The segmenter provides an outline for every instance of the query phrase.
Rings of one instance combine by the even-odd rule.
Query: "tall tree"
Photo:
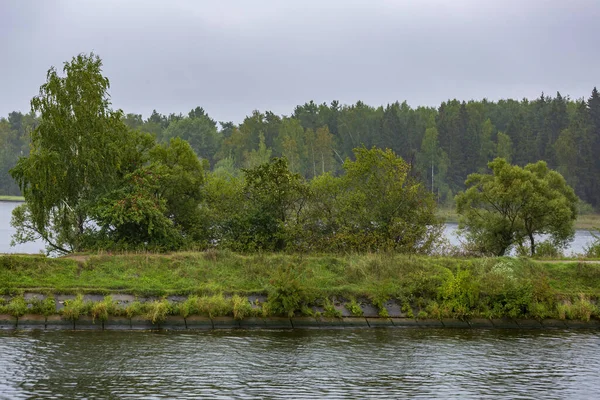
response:
[[[88,203],[98,190],[119,178],[120,171],[124,166],[124,150],[130,143],[128,130],[121,119],[122,113],[111,109],[108,95],[109,81],[102,74],[102,61],[94,54],[80,54],[64,64],[62,77],[53,66],[47,73],[47,82],[40,87],[40,94],[31,101],[32,111],[41,114],[41,122],[31,134],[31,151],[28,157],[22,157],[11,171],[11,175],[18,183],[27,202],[28,213],[20,212],[21,217],[27,215],[30,220],[16,219],[17,240],[37,235],[47,242],[53,249],[63,252],[79,250],[80,240],[89,219]]]

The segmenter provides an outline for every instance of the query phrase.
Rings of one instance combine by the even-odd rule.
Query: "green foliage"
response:
[[[439,289],[439,293],[438,297],[442,302],[441,308],[446,309],[447,314],[452,315],[460,319],[466,320],[471,316],[473,311],[476,307],[479,300],[479,289],[469,270],[464,270],[458,269],[455,274],[448,270],[448,276]]]
[[[22,296],[18,296],[11,299],[6,308],[9,314],[18,319],[25,314],[28,310],[28,306],[26,300]]]
[[[269,250],[284,250],[291,240],[293,240],[295,217],[300,213],[306,201],[308,189],[300,176],[289,171],[287,160],[283,158],[274,158],[270,162],[259,165],[251,169],[244,170],[245,181],[244,194],[247,200],[247,208],[243,216],[245,229],[249,236],[244,237],[240,235],[241,244],[250,249]]]
[[[187,298],[184,302],[179,305],[179,313],[183,318],[187,318],[192,315],[196,315],[200,313],[199,300],[198,296],[192,295]]]
[[[250,303],[247,298],[237,295],[233,295],[231,298],[232,308],[234,319],[241,320],[248,316],[253,315],[253,309]]]
[[[115,181],[126,161],[124,157],[129,135],[126,127],[121,121],[121,113],[111,111],[108,93],[109,81],[102,74],[102,63],[98,56],[81,54],[75,57],[63,67],[64,77],[59,76],[54,67],[48,71],[46,83],[40,87],[40,94],[31,101],[32,111],[41,115],[40,122],[31,133],[31,148],[29,156],[20,158],[11,172],[12,177],[16,180],[27,202],[27,211],[20,210],[13,221],[17,232],[14,239],[18,242],[34,237],[43,239],[53,251],[64,253],[80,249],[81,238],[87,228],[89,217],[87,204],[96,194],[98,190]]]
[[[586,245],[584,249],[586,257],[591,258],[600,258],[600,235],[597,234],[600,230],[600,229],[596,228],[594,228],[594,230],[590,232],[594,240],[593,242]]]
[[[204,296],[200,297],[198,307],[201,313],[210,317],[211,319],[216,317],[232,315],[233,311],[233,306],[232,302],[227,299],[221,294],[217,294],[210,296]],[[243,310],[240,309],[239,311],[243,313]]]
[[[503,256],[514,245],[527,240],[530,245],[530,254],[535,256],[536,250],[535,235],[548,234],[554,246],[563,247],[573,238],[574,230],[573,225],[577,215],[577,197],[561,175],[549,169],[544,161],[529,165],[524,168],[510,165],[503,159],[498,158],[488,164],[493,174],[471,174],[465,183],[469,189],[456,196],[457,210],[461,215],[460,228],[467,234],[467,238],[474,248],[483,254]]]
[[[135,300],[126,306],[124,312],[126,317],[130,319],[137,316],[143,315],[145,312],[145,308],[143,304],[137,300]]]
[[[573,303],[569,301],[564,304],[566,316],[568,319],[573,320],[589,321],[592,315],[597,315],[598,310],[597,306],[592,303],[586,295],[580,294]]]
[[[147,313],[146,318],[154,324],[159,324],[165,321],[167,316],[171,314],[173,308],[171,303],[166,299],[162,299],[160,300],[155,300],[147,305]]]
[[[545,241],[536,245],[536,251],[535,256],[539,258],[554,259],[563,257],[563,253],[560,248],[556,246],[556,245],[549,241]]]
[[[270,311],[276,315],[284,315],[291,317],[298,311],[300,311],[303,303],[307,300],[307,295],[304,287],[302,283],[302,272],[300,266],[289,265],[289,266],[278,268],[273,275],[269,283],[268,296],[268,302]]]
[[[111,296],[106,296],[102,301],[96,302],[92,304],[90,311],[92,318],[94,323],[97,318],[100,322],[104,322],[108,319],[109,315],[113,315],[117,314],[117,304],[113,300]]]
[[[342,316],[342,312],[335,308],[334,304],[333,303],[329,298],[325,298],[323,304],[323,308],[324,312],[323,313],[324,316],[330,318],[341,318]]]
[[[40,299],[36,297],[31,299],[30,303],[31,307],[30,311],[34,314],[39,314],[43,315],[47,317],[56,313],[56,302],[54,296],[48,295],[44,299]]]
[[[360,317],[364,314],[362,309],[360,305],[355,298],[352,298],[349,302],[345,304],[346,308],[349,310],[352,315],[356,317]]]
[[[90,301],[84,301],[83,295],[79,294],[76,298],[64,301],[64,306],[61,312],[63,318],[68,320],[75,321],[79,319],[81,315],[82,316],[88,315],[90,313],[91,305]]]

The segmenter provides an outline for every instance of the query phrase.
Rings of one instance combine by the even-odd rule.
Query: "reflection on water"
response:
[[[222,331],[188,333],[108,332],[0,332],[0,398],[233,398],[354,398],[358,397],[465,398],[594,398],[600,391],[600,335],[596,332],[465,330],[363,329],[359,330]]]

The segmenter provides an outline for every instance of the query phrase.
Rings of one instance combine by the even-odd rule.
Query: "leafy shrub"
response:
[[[161,300],[156,300],[148,304],[147,309],[147,318],[154,324],[158,323],[159,324],[165,321],[167,316],[171,313],[171,305],[167,299],[163,299]]]
[[[247,298],[238,295],[234,295],[231,299],[232,306],[234,319],[241,320],[247,316],[252,315],[253,309],[250,303]]]
[[[25,300],[21,295],[16,297],[12,298],[10,302],[8,303],[7,308],[8,313],[18,319],[22,316],[27,312],[28,308],[27,302]]]
[[[356,300],[356,299],[352,298],[349,302],[345,304],[346,308],[349,310],[352,315],[356,317],[360,317],[363,316],[363,311],[360,305]]]
[[[93,322],[97,319],[104,323],[108,319],[109,315],[113,315],[117,313],[116,312],[117,307],[111,296],[107,296],[101,301],[97,302],[92,305],[90,310]]]
[[[145,311],[145,307],[142,303],[137,300],[135,300],[126,306],[125,311],[125,313],[126,317],[130,319],[136,316],[142,315]]]
[[[199,305],[199,300],[198,296],[193,295],[188,297],[184,302],[179,305],[179,311],[180,315],[184,318],[188,318],[189,316],[199,314],[200,310]]]
[[[594,227],[594,231],[590,231],[591,235],[594,237],[594,241],[590,244],[585,246],[584,248],[586,257],[591,258],[600,258],[600,237],[597,233],[600,229]]]
[[[91,306],[90,302],[84,300],[81,294],[74,299],[69,300],[65,300],[64,307],[61,311],[63,318],[69,320],[74,321],[78,320],[80,316],[86,315],[89,313]]]
[[[340,318],[343,316],[342,315],[341,311],[337,310],[334,305],[332,301],[330,299],[326,298],[324,301],[323,306],[324,310],[323,314],[325,317],[332,318]]]
[[[553,259],[563,257],[563,254],[560,248],[556,246],[551,242],[546,241],[539,243],[536,247],[536,251],[535,256],[538,258],[548,258]]]
[[[576,300],[572,303],[567,307],[567,318],[573,320],[589,321],[591,317],[596,311],[596,306],[590,301],[588,297],[581,293]]]
[[[43,315],[47,317],[56,313],[56,302],[54,296],[48,296],[43,299],[38,299],[37,297],[33,298],[30,302],[31,306],[31,312],[35,314],[39,314]]]
[[[413,310],[409,303],[406,302],[402,304],[401,311],[405,314],[407,318],[415,318]]]
[[[442,308],[446,308],[449,315],[463,320],[467,319],[471,316],[472,312],[477,306],[479,298],[479,288],[470,271],[465,269],[458,269],[455,274],[449,273],[447,278],[439,289],[438,297],[442,302]]]
[[[291,318],[296,311],[300,310],[303,302],[306,300],[305,290],[301,282],[301,273],[292,266],[279,268],[275,271],[274,275],[270,281],[270,286],[268,292],[268,300],[270,311],[276,315],[286,315]]]
[[[233,311],[232,307],[232,303],[226,299],[221,293],[216,295],[208,296],[202,296],[199,300],[199,309],[201,313],[207,315],[211,318],[230,315]]]

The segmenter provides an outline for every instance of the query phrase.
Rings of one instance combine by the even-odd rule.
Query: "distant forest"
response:
[[[428,107],[411,108],[406,102],[373,107],[361,102],[351,105],[342,105],[337,101],[317,105],[312,101],[296,107],[291,116],[282,116],[269,112],[254,111],[239,125],[229,122],[216,122],[200,106],[186,114],[163,115],[155,111],[146,119],[137,114],[124,114],[124,121],[130,128],[153,134],[161,142],[177,137],[187,140],[206,166],[216,173],[239,174],[239,169],[254,167],[274,157],[285,156],[288,160],[290,169],[309,179],[327,172],[337,174],[346,158],[353,157],[352,149],[358,147],[390,148],[411,165],[411,173],[433,191],[440,205],[451,205],[455,194],[463,189],[467,174],[487,171],[487,163],[498,156],[518,165],[544,160],[563,175],[581,199],[596,209],[600,210],[600,96],[595,87],[587,100],[572,100],[557,93],[555,97],[542,95],[536,100],[465,101],[453,100],[442,103],[438,108]],[[20,156],[26,156],[29,151],[29,133],[39,120],[36,115],[13,112],[0,120],[0,195],[20,195],[19,189],[8,173]]]

